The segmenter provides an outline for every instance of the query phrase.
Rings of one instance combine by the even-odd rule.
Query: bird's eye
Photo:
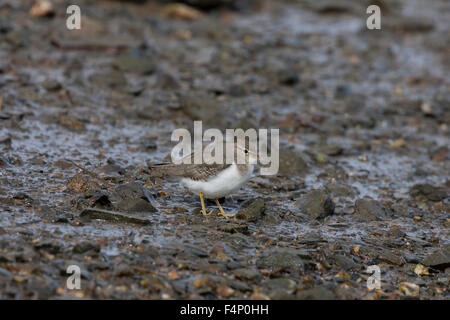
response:
[[[244,150],[245,154],[248,154],[248,150],[246,149]]]

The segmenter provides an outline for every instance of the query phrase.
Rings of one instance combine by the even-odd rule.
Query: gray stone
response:
[[[265,203],[263,199],[258,199],[254,201],[246,208],[241,210],[237,213],[236,217],[240,219],[244,219],[250,222],[254,222],[260,219],[265,209]]]
[[[415,184],[410,190],[410,195],[414,197],[418,197],[416,196],[423,197],[430,201],[436,201],[434,202],[440,201],[448,197],[448,191],[443,188],[438,187],[428,184]]]
[[[319,219],[333,214],[335,206],[327,190],[313,190],[308,193],[304,197],[297,201],[297,204],[302,211],[309,216],[315,219]]]
[[[150,212],[154,212],[158,211],[147,201],[142,199],[126,199],[121,201],[115,206],[119,209],[119,210],[128,213],[137,213]]]
[[[95,208],[89,208],[81,211],[80,217],[87,217],[91,219],[100,219],[110,221],[119,222],[132,223],[134,224],[147,225],[151,223],[148,219],[112,211],[99,209]]]
[[[307,171],[308,166],[306,161],[296,152],[292,150],[288,149],[279,149],[279,173],[288,176],[300,176],[304,175]]]
[[[276,248],[267,252],[262,256],[258,258],[257,263],[258,268],[278,269],[278,268],[296,272],[304,272],[304,263],[299,253],[294,249],[280,248]]]
[[[366,199],[358,199],[355,203],[355,216],[357,220],[366,222],[383,220],[387,218],[387,211],[385,207],[376,200]]]
[[[442,248],[435,251],[431,254],[425,257],[422,263],[423,265],[431,267],[439,270],[443,270],[450,267],[450,245],[447,245]]]
[[[310,289],[302,290],[297,292],[297,299],[304,300],[335,300],[336,298],[335,294],[330,290],[322,286],[318,286]]]

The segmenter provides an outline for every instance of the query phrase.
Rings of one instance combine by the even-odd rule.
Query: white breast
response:
[[[243,175],[239,172],[237,166],[234,163],[215,177],[207,181],[195,181],[191,179],[185,178],[180,181],[192,192],[196,194],[203,193],[206,198],[215,199],[223,197],[235,192],[250,178],[253,171],[253,166],[249,166],[249,169],[247,173]]]

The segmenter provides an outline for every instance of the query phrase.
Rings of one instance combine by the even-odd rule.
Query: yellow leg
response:
[[[204,198],[204,196],[202,192],[201,191],[199,195],[200,197],[202,209],[201,211],[204,216],[206,216],[207,215],[205,207]]]
[[[216,199],[214,200],[219,209],[220,213],[220,215],[221,215],[227,218],[233,217],[237,214],[236,213],[232,214],[229,214],[225,213],[218,200]]]

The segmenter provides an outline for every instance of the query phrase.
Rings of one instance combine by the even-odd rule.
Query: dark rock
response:
[[[60,252],[61,252],[61,247],[57,244],[52,242],[46,241],[42,242],[41,242],[34,245],[34,248],[37,250],[42,250],[47,252],[51,254],[56,254]]]
[[[351,94],[351,90],[349,86],[343,85],[338,85],[335,89],[335,98],[338,99],[342,99],[347,97]]]
[[[270,290],[271,291],[278,291],[288,293],[292,293],[295,291],[297,283],[291,279],[287,278],[275,278],[273,279],[269,279],[261,283],[262,286]]]
[[[155,65],[151,57],[143,56],[138,56],[131,54],[123,54],[113,60],[113,66],[123,72],[129,72],[138,73],[142,75],[149,75],[155,71]]]
[[[95,252],[100,252],[100,247],[98,244],[87,241],[85,241],[81,243],[75,245],[73,249],[73,253],[80,254],[93,250],[91,251]]]
[[[445,146],[440,146],[429,151],[430,158],[434,161],[442,161],[449,160],[449,149],[448,147],[444,145]]]
[[[193,120],[203,120],[203,129],[210,128],[210,127],[225,128],[227,123],[225,114],[223,113],[219,104],[217,100],[212,96],[208,94],[204,93],[195,93],[191,93],[184,95],[180,98],[180,105],[184,113]]]
[[[359,191],[355,188],[351,186],[342,183],[336,182],[334,182],[327,185],[326,184],[326,189],[335,196],[340,197],[353,197],[357,195]]]
[[[244,223],[227,223],[223,224],[218,227],[218,230],[225,232],[232,233],[246,233],[248,230],[248,225]]]
[[[280,248],[276,248],[266,252],[258,258],[257,263],[258,268],[277,269],[284,269],[289,271],[298,272],[304,272],[304,263],[298,251],[294,249]]]
[[[323,218],[333,214],[335,206],[327,190],[316,189],[311,191],[302,198],[296,202],[301,211],[305,213],[309,216],[315,219]]]
[[[262,275],[261,274],[257,269],[251,268],[240,268],[233,271],[233,275],[238,279],[245,281],[251,281],[255,283],[257,283],[262,279]]]
[[[414,197],[418,197],[416,196],[423,197],[430,201],[440,201],[448,197],[448,191],[443,188],[438,187],[428,184],[415,184],[410,190],[410,195]]]
[[[441,270],[445,270],[445,269],[450,267],[450,245],[446,245],[441,249],[439,249],[435,251],[431,254],[425,257],[425,258],[422,263],[423,265],[431,267],[435,269]]]
[[[405,260],[403,256],[397,252],[395,253],[391,251],[380,248],[362,247],[360,249],[361,254],[371,257],[371,258],[386,262],[393,265],[397,265],[399,266],[404,265],[406,261]]]
[[[395,32],[428,32],[433,30],[435,25],[433,21],[427,17],[421,16],[396,16],[394,17],[385,18],[383,22],[383,29]]]
[[[386,250],[381,250],[380,252],[379,250],[378,258],[379,260],[384,261],[391,264],[400,266],[404,264],[406,262],[403,256],[397,253],[394,253],[390,251]]]
[[[165,68],[159,68],[158,71],[158,83],[161,88],[168,90],[174,90],[180,88],[180,80],[178,75]]]
[[[42,84],[45,89],[49,91],[56,91],[61,89],[62,87],[61,83],[56,80],[52,79],[48,79],[44,81],[43,84]]]
[[[341,167],[337,165],[326,165],[324,169],[319,175],[319,178],[333,178],[337,180],[342,180],[347,178],[348,176],[345,170]]]
[[[396,203],[393,203],[390,207],[390,208],[394,214],[394,215],[399,216],[405,216],[403,217],[411,216],[413,213],[413,209],[408,207],[408,206]]]
[[[0,136],[0,145],[4,145],[8,148],[10,148],[12,143],[12,141],[11,137],[7,136]]]
[[[298,72],[291,68],[284,68],[286,69],[279,70],[277,75],[279,83],[290,86],[294,85],[299,82],[299,77]]]
[[[326,155],[331,156],[336,156],[342,154],[343,150],[343,148],[337,145],[327,145],[319,147],[318,151]]]
[[[279,173],[283,175],[290,176],[300,176],[304,175],[307,171],[307,162],[296,152],[289,149],[279,149]]]
[[[390,229],[386,234],[390,237],[397,238],[402,238],[406,236],[406,234],[404,232],[397,228],[392,228],[394,229]]]
[[[158,211],[147,201],[142,199],[125,199],[116,204],[116,206],[120,211],[128,213],[135,213],[150,212],[154,212]]]
[[[220,242],[215,243],[209,252],[209,257],[220,261],[227,261],[232,260],[232,256],[233,254],[230,248],[226,245]]]
[[[134,216],[117,212],[99,209],[94,208],[90,208],[82,211],[79,217],[87,217],[93,219],[100,219],[110,221],[119,222],[132,223],[134,224],[147,225],[151,223],[148,219]]]
[[[321,286],[317,287],[316,287],[309,289],[298,291],[296,297],[300,300],[335,300],[336,298],[335,294],[330,290],[325,287]]]
[[[143,190],[143,186],[141,183],[137,182],[130,182],[132,183],[123,184],[116,187],[115,191],[123,200],[128,199],[144,199],[146,198],[145,194]]]
[[[237,2],[236,0],[182,0],[178,2],[183,2],[189,5],[203,9],[211,9],[223,6],[230,6]]]
[[[12,46],[16,48],[25,47],[30,42],[29,39],[29,31],[25,29],[21,29],[23,30],[11,30],[7,32],[4,38],[4,40]]]
[[[101,188],[100,187],[96,180],[95,180],[89,175],[81,173],[77,173],[72,177],[68,179],[67,186],[69,190],[79,193],[80,192],[88,192],[92,194],[97,190]]]
[[[234,280],[229,282],[230,287],[231,287],[236,290],[243,291],[241,292],[251,291],[252,289],[250,285],[246,282],[242,281]]]
[[[265,209],[265,203],[263,199],[258,199],[254,201],[248,206],[248,207],[239,211],[236,216],[239,219],[244,219],[248,221],[249,222],[254,222],[260,219]]]
[[[354,216],[355,216],[357,220],[366,222],[383,220],[387,218],[387,210],[382,204],[375,200],[367,199],[358,199],[355,203],[355,212]]]
[[[5,157],[1,155],[0,156],[0,168],[3,168],[9,165],[9,162],[6,157]]]
[[[117,71],[111,71],[109,72],[103,72],[95,73],[89,77],[89,81],[94,85],[101,87],[104,87],[114,89],[121,90],[127,86],[127,81],[125,77],[121,72]]]
[[[95,192],[93,196],[88,200],[90,200],[89,202],[90,206],[102,209],[112,209],[113,207],[108,195],[101,192]]]
[[[0,277],[9,278],[13,278],[13,274],[7,270],[3,268],[0,268]]]
[[[335,254],[333,257],[333,259],[337,265],[338,265],[345,270],[350,270],[358,267],[358,266],[351,258],[344,255],[339,254]]]

